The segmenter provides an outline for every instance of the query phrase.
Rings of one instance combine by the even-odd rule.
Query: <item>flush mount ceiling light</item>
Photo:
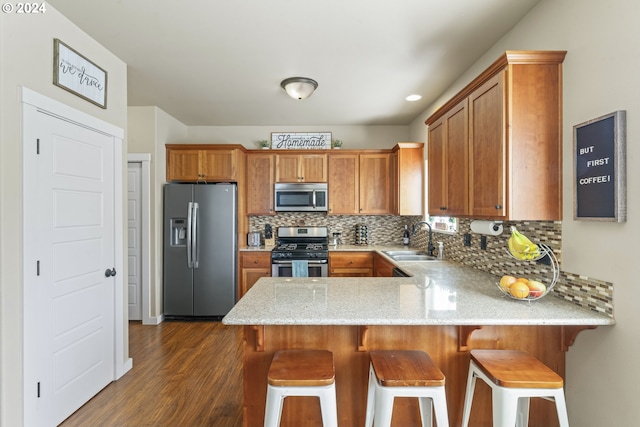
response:
[[[309,78],[303,77],[294,77],[285,79],[281,82],[281,86],[287,93],[292,98],[301,100],[307,98],[312,95],[315,90],[318,86],[318,83],[314,80]]]
[[[410,95],[405,98],[406,100],[411,102],[420,100],[422,97],[422,96],[417,94],[413,94],[411,95]]]

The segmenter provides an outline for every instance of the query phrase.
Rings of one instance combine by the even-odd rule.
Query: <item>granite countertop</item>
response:
[[[445,260],[421,262],[393,262],[399,267],[414,276],[405,278],[374,277],[370,278],[261,278],[221,321],[228,325],[596,325],[614,325],[615,319],[580,307],[550,295],[535,301],[520,301],[504,296],[497,287],[498,277],[469,267]],[[333,250],[377,250],[372,247],[354,246],[337,247]]]

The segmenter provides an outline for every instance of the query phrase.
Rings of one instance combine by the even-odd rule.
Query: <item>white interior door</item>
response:
[[[141,237],[142,233],[142,199],[141,195],[142,177],[142,163],[136,162],[128,162],[128,178],[127,182],[128,192],[128,308],[129,320],[142,320],[142,241]]]
[[[25,325],[25,331],[34,330],[35,341],[25,334],[25,376],[25,408],[33,408],[32,395],[37,393],[36,414],[25,411],[26,425],[46,426],[59,424],[114,379],[115,338],[114,333],[115,282],[114,213],[114,137],[40,111],[26,104],[23,110],[25,154],[25,192],[33,191],[37,197],[25,196],[25,293],[38,301],[25,301]],[[37,357],[29,352],[35,349]]]

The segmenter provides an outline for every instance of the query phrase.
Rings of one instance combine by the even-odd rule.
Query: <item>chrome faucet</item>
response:
[[[433,245],[432,236],[432,229],[430,224],[426,221],[421,221],[413,225],[412,230],[412,235],[416,235],[419,229],[420,225],[424,224],[428,226],[429,230],[428,238],[427,251],[428,255],[433,256],[433,251],[435,250],[435,246]]]

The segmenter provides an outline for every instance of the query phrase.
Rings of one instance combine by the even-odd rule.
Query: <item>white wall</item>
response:
[[[163,185],[166,180],[166,157],[165,144],[187,141],[187,127],[183,124],[157,107],[128,107],[128,125],[129,153],[151,153],[150,179],[151,185],[150,203],[151,207],[150,230],[150,288],[149,293],[151,303],[149,317],[157,320],[162,314],[162,298],[163,214],[163,202],[162,193]]]
[[[37,15],[0,14],[0,50],[2,57],[0,64],[0,201],[0,302],[0,426],[22,426],[23,399],[22,368],[23,313],[22,284],[22,148],[20,86],[26,87],[126,130],[126,86],[126,65],[120,60],[84,33],[47,3],[46,13]],[[108,72],[108,109],[104,110],[52,84],[53,68],[53,38],[60,39],[89,58]],[[123,202],[126,207],[126,175],[123,190]],[[122,163],[126,164],[126,139]],[[123,345],[128,358],[128,339]],[[126,212],[122,213],[126,225]],[[121,263],[126,267],[124,258]]]
[[[637,362],[640,351],[640,312],[638,305],[637,261],[635,240],[640,234],[640,201],[637,197],[640,179],[634,160],[640,158],[640,146],[636,142],[640,133],[640,99],[637,95],[640,70],[640,29],[637,20],[640,15],[640,3],[636,0],[544,0],[494,46],[435,103],[410,125],[411,139],[417,139],[426,134],[425,120],[438,106],[451,97],[508,49],[568,50],[563,67],[563,115],[563,231],[562,248],[563,270],[614,283],[614,314],[617,325],[580,333],[567,355],[567,377],[566,390],[571,424],[578,427],[634,426],[639,424],[635,407],[640,391],[640,366]],[[627,110],[627,186],[628,219],[626,223],[608,223],[573,220],[573,126],[616,110]]]
[[[258,149],[256,142],[260,140],[271,140],[271,132],[332,132],[332,139],[342,139],[344,149],[378,149],[391,148],[398,142],[424,142],[424,140],[410,140],[407,126],[334,126],[328,125],[326,126],[215,126],[190,126],[188,132],[188,138],[184,142],[189,143],[236,144],[240,144],[249,149]]]

